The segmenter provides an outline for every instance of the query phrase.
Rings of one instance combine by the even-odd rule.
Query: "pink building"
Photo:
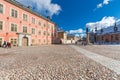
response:
[[[29,7],[26,7],[21,4],[18,2],[14,0],[0,0],[0,45],[3,44],[4,41],[9,42],[11,42],[13,46],[28,46],[35,45],[50,44],[54,43],[55,37],[56,39],[56,35],[57,29],[55,28],[57,28],[55,23],[54,23],[49,19],[42,16],[37,13],[32,11]]]

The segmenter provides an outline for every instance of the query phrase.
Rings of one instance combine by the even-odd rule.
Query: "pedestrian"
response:
[[[11,48],[11,43],[9,41],[9,48]]]
[[[5,40],[2,47],[5,48],[6,48],[6,42]]]
[[[6,47],[11,48],[11,43],[9,42],[8,41]]]

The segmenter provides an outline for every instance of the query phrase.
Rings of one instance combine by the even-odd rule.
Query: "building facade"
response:
[[[117,24],[116,22],[114,26],[111,26],[106,28],[102,28],[98,30],[97,29],[95,33],[91,32],[90,33],[90,41],[94,43],[95,41],[95,43],[108,44],[120,44],[120,22],[117,22]]]
[[[30,7],[26,7],[20,3],[14,0],[0,0],[0,45],[3,44],[4,41],[9,42],[14,46],[26,46],[37,45],[46,44],[50,44],[54,43],[54,41],[56,38],[57,29],[56,24],[49,19],[40,15],[32,10]]]
[[[74,34],[67,34],[67,37],[66,44],[75,44],[76,41],[74,40],[76,39]]]
[[[67,33],[64,31],[58,31],[57,34],[57,38],[59,38],[60,39],[62,44],[66,44],[67,38]]]

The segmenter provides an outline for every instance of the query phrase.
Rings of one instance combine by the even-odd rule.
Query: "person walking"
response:
[[[11,48],[11,43],[9,42],[8,41],[6,47],[9,48]]]
[[[2,47],[5,48],[6,48],[6,42],[5,40]]]

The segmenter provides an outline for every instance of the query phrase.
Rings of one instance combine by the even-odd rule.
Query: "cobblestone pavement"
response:
[[[79,53],[72,48],[66,45],[51,45],[47,46],[31,47],[22,47],[18,48],[4,49],[0,48],[0,80],[120,80],[120,75],[118,75],[114,72],[105,67],[98,63],[97,63],[94,61]]]
[[[99,63],[108,68],[112,70],[118,74],[120,75],[120,61],[110,58],[97,54],[93,52],[87,50],[74,45],[71,45],[72,49],[73,48],[77,51],[83,54],[87,57]]]
[[[79,46],[82,48],[88,50],[92,52],[94,52],[101,55],[111,58],[115,59],[116,60],[120,60],[120,45],[93,45],[89,46]]]

